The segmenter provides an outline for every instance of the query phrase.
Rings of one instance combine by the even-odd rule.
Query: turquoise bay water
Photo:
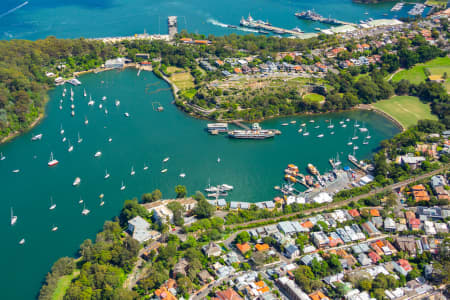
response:
[[[61,38],[119,36],[130,35],[146,31],[150,33],[167,33],[167,15],[178,15],[179,28],[198,33],[220,35],[235,33],[241,34],[246,32],[240,30],[225,28],[215,24],[221,23],[238,25],[241,17],[247,17],[250,12],[255,19],[269,20],[273,25],[289,29],[297,26],[306,32],[314,32],[314,28],[328,28],[328,25],[298,19],[294,16],[295,12],[308,9],[314,9],[323,16],[336,18],[348,22],[359,23],[360,20],[386,18],[403,17],[407,16],[407,11],[413,6],[407,5],[401,12],[389,12],[395,3],[390,2],[370,5],[354,3],[350,0],[318,0],[314,1],[300,0],[253,0],[245,1],[233,0],[223,1],[189,0],[184,1],[172,0],[167,1],[159,0],[152,1],[144,0],[82,0],[76,1],[62,0],[58,1],[42,0],[29,0],[27,5],[21,6],[25,0],[3,0],[0,4],[0,39],[39,39],[51,35]]]
[[[273,139],[261,141],[234,140],[221,136],[210,136],[204,130],[207,121],[194,119],[183,114],[172,104],[173,98],[167,84],[148,72],[141,72],[139,78],[135,69],[128,69],[121,72],[113,71],[82,76],[83,85],[74,88],[76,117],[70,117],[69,87],[63,103],[63,110],[58,110],[63,87],[59,87],[51,91],[46,117],[42,123],[28,133],[0,147],[6,159],[0,162],[1,193],[2,205],[0,212],[2,244],[3,270],[0,280],[3,299],[32,299],[38,292],[41,282],[52,263],[59,257],[74,255],[79,244],[86,238],[93,238],[104,222],[118,214],[125,200],[159,188],[166,198],[175,197],[174,185],[185,184],[190,193],[204,188],[210,179],[212,184],[226,183],[236,186],[229,200],[254,202],[272,199],[276,194],[273,187],[282,183],[283,170],[288,163],[295,163],[304,171],[308,162],[314,163],[322,172],[329,169],[328,159],[338,152],[343,160],[351,150],[347,143],[353,132],[352,124],[356,120],[368,128],[372,137],[369,145],[362,145],[362,137],[358,141],[357,158],[369,158],[380,141],[393,136],[399,131],[392,123],[375,113],[360,111],[314,116],[303,116],[275,119],[262,123],[262,127],[280,129],[283,133]],[[303,121],[307,123],[311,134],[307,137],[296,132]],[[11,205],[19,219],[14,227],[9,226]],[[85,217],[81,215],[82,206],[78,202],[81,196],[91,213]],[[50,169],[47,165],[51,151],[60,164]],[[87,105],[88,98],[83,97],[83,88],[97,101],[93,107]],[[164,113],[152,110],[152,102],[160,102],[165,108]],[[335,135],[330,135],[326,122],[329,118],[335,125]],[[64,136],[75,146],[73,152],[67,152],[68,144],[61,141]],[[340,128],[338,122],[346,118],[352,119],[347,128]],[[44,133],[41,141],[32,142],[31,137],[38,133]],[[76,176],[82,178],[79,188],[71,185]],[[57,206],[55,210],[49,211],[51,196]],[[315,129],[309,122],[312,118],[321,128]],[[111,176],[108,180],[103,179],[106,167]],[[103,207],[99,207],[101,193],[105,194]],[[78,131],[83,139],[81,145],[76,142]],[[280,126],[294,119],[297,125]],[[17,245],[21,237],[26,239],[26,245]],[[100,158],[93,158],[96,151],[104,153]],[[136,176],[129,176],[132,165],[136,171]],[[53,225],[59,226],[58,232],[50,232]],[[166,174],[159,173],[163,166],[169,170]],[[114,106],[115,98],[122,102],[119,107]],[[178,176],[181,172],[188,174],[184,180]],[[120,192],[122,179],[127,188]],[[144,162],[150,166],[148,171],[143,170]],[[105,107],[101,110],[97,107],[101,101]],[[315,137],[320,133],[326,134],[322,139]],[[161,163],[165,157],[171,157],[167,163]],[[60,134],[61,124],[65,131],[64,135]],[[130,118],[124,117],[124,112],[129,112]],[[89,125],[84,124],[85,117],[89,120]],[[20,173],[11,173],[15,169],[20,169]],[[99,100],[106,95],[107,101]]]

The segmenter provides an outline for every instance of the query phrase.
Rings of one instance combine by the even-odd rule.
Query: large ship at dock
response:
[[[295,13],[295,15],[297,18],[320,22],[333,25],[340,25],[343,23],[339,21],[340,20],[330,18],[326,18],[317,13],[313,10],[306,10],[308,11],[304,11]]]
[[[270,26],[272,25],[268,22],[265,22],[261,20],[255,20],[251,17],[250,13],[247,19],[246,19],[243,17],[241,18],[240,25],[245,27],[256,28],[261,28],[261,25],[266,26]]]
[[[260,125],[257,123],[253,123],[252,128],[251,130],[236,130],[228,131],[228,136],[232,138],[241,139],[265,139],[274,137],[276,133],[275,130],[273,130],[261,129]]]

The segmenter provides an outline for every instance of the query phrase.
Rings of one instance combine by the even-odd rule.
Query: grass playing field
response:
[[[319,94],[314,93],[310,93],[303,96],[303,100],[311,102],[321,102],[325,100],[324,96]]]
[[[392,79],[395,82],[399,81],[402,79],[407,79],[412,83],[417,84],[426,80],[428,78],[425,74],[424,69],[426,68],[430,71],[431,75],[440,75],[442,76],[445,72],[450,77],[450,57],[440,57],[423,64],[418,64],[408,70],[403,70],[394,75]],[[450,92],[450,79],[447,78],[444,85],[448,92]]]
[[[386,100],[382,100],[377,102],[372,105],[377,108],[391,116],[402,124],[406,128],[417,124],[418,120],[425,119],[437,120],[436,116],[431,114],[431,110],[429,105],[421,102],[417,97],[407,96],[395,96],[390,99]]]

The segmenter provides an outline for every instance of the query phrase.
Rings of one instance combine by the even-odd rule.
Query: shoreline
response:
[[[389,114],[377,108],[370,104],[359,104],[357,107],[358,109],[372,111],[379,114],[383,116],[389,120],[397,126],[401,131],[401,132],[405,132],[407,129],[404,125],[399,122],[401,121],[399,121]]]
[[[332,113],[346,112],[356,110],[364,110],[373,111],[383,116],[389,120],[403,132],[407,129],[397,120],[392,116],[380,110],[369,104],[360,104],[352,108],[345,110],[330,111],[317,113],[313,112],[293,113],[295,114],[273,116],[266,118],[250,121],[238,120],[236,121],[248,122],[252,123],[256,122],[260,123],[277,118],[283,118],[299,116],[316,115],[320,115]],[[48,94],[46,94],[43,111],[39,115],[24,131],[17,131],[10,134],[0,140],[0,145],[7,143],[27,132],[31,130],[35,127],[44,119],[47,105],[50,100]],[[156,76],[169,84],[174,98],[172,103],[181,111],[187,115],[199,120],[208,120],[216,122],[222,122],[231,123],[236,120],[212,120],[206,117],[195,114],[189,113],[179,108],[175,103],[178,98],[177,93],[180,89],[163,74],[160,74],[163,76]],[[98,73],[106,71],[121,70],[128,68],[134,68],[138,70],[142,70],[155,73],[152,67],[139,66],[136,62],[130,64],[126,64],[122,69],[110,68],[97,68],[78,72],[74,72],[74,77],[79,77],[79,76],[91,73]]]
[[[0,145],[10,142],[16,138],[30,131],[40,123],[44,118],[46,114],[46,107],[49,102],[49,98],[48,94],[46,94],[44,102],[43,111],[39,113],[39,116],[23,131],[16,131],[11,133],[7,136],[2,138],[0,141]]]

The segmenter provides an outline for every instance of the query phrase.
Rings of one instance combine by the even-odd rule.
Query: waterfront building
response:
[[[113,59],[111,59],[106,61],[105,64],[105,68],[123,68],[127,61],[125,58],[121,57]]]
[[[151,239],[157,239],[160,237],[160,233],[156,231],[150,230],[150,224],[140,216],[136,216],[136,217],[128,221],[128,231],[132,236],[132,237],[140,243],[142,243]]]

